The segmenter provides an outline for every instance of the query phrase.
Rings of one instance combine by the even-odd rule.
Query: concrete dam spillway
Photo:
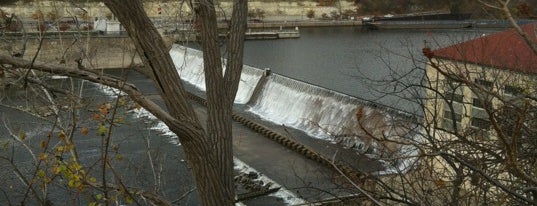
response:
[[[264,70],[244,65],[235,102],[237,104],[244,105],[247,111],[273,123],[290,127],[303,131],[312,137],[325,140],[329,142],[342,144],[348,148],[352,148],[361,153],[376,153],[378,145],[363,131],[363,127],[375,135],[381,135],[385,137],[394,136],[407,136],[402,134],[400,126],[395,120],[404,115],[390,108],[303,82],[274,73],[268,73]],[[200,90],[205,91],[203,64],[203,55],[200,51],[175,44],[169,52],[182,79]],[[361,117],[359,121],[357,116]]]

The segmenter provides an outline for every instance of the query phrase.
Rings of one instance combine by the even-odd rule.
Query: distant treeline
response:
[[[359,12],[363,14],[386,14],[390,13],[399,14],[428,11],[443,10],[449,11],[452,13],[473,13],[475,18],[502,18],[502,15],[499,11],[485,7],[476,0],[395,0],[355,0],[354,2],[359,6]],[[510,3],[512,13],[519,18],[535,18],[537,11],[537,0],[515,0]]]
[[[502,15],[499,11],[485,7],[476,0],[312,0],[316,1],[318,6],[336,6],[339,1],[353,2],[356,6],[353,12],[364,15],[405,14],[432,11],[449,11],[452,13],[473,13],[473,18],[502,18]],[[512,0],[510,5],[513,14],[518,18],[533,19],[537,17],[537,0]],[[39,1],[40,0],[1,0],[0,5],[12,4],[18,2],[22,2],[27,3]],[[302,2],[308,0],[254,0],[252,1],[271,2]],[[79,3],[90,2],[101,2],[104,0],[55,0],[62,1]],[[141,0],[145,2],[172,2],[181,0]],[[229,2],[234,0],[214,0],[217,2]]]

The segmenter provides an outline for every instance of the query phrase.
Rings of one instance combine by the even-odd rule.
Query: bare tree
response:
[[[424,59],[414,58],[416,69],[404,74],[393,70],[392,81],[385,84],[395,88],[394,92],[386,95],[398,95],[413,102],[421,108],[419,113],[423,115],[409,130],[417,131],[414,135],[403,138],[399,136],[373,135],[368,136],[379,142],[398,143],[401,152],[393,156],[383,157],[394,165],[389,174],[373,176],[370,192],[376,194],[379,200],[387,204],[464,205],[537,205],[536,152],[537,144],[534,138],[537,134],[537,96],[535,85],[537,81],[534,63],[537,59],[535,28],[535,24],[522,26],[517,25],[515,19],[511,14],[510,1],[481,1],[484,5],[501,10],[513,25],[514,29],[488,37],[484,37],[442,49],[435,50],[431,48],[433,42],[427,42],[423,51]],[[522,53],[509,50],[516,43],[520,46]],[[506,53],[515,53],[510,60],[500,59]],[[404,79],[409,76],[420,77],[420,81]],[[494,38],[502,36],[501,41],[491,41],[486,38]],[[357,114],[359,120],[361,115]]]

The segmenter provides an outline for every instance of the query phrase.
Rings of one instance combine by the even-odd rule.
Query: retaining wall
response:
[[[135,52],[134,46],[129,38],[125,37],[90,38],[67,36],[63,36],[59,38],[43,39],[39,53],[37,53],[39,46],[39,40],[31,38],[27,40],[26,49],[24,53],[24,58],[31,60],[37,54],[37,61],[58,64],[64,64],[70,66],[78,66],[76,60],[82,58],[82,66],[89,69],[124,68],[130,65],[140,64],[141,60]],[[0,53],[10,55],[22,53],[23,45],[24,40],[20,39],[11,41],[7,44],[0,45]]]

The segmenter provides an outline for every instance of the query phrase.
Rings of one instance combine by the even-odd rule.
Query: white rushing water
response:
[[[266,183],[270,183],[274,187],[281,187],[278,191],[269,195],[275,197],[280,198],[288,205],[292,205],[303,204],[307,202],[300,198],[292,192],[268,177],[259,173],[259,172],[250,166],[238,159],[234,157],[234,169],[239,172],[247,173],[251,172],[255,172],[260,174],[259,179]],[[141,119],[150,120],[152,123],[149,129],[158,132],[159,134],[170,138],[170,143],[176,145],[181,146],[178,137],[172,132],[169,129],[162,121],[160,121],[153,115],[143,108],[137,108],[131,111],[134,118]],[[101,92],[110,97],[116,97],[119,95],[124,95],[124,93],[116,89],[101,85],[97,85]],[[237,205],[245,205],[239,202]]]
[[[183,80],[195,86],[202,91],[206,91],[205,78],[203,66],[203,56],[202,52],[194,49],[192,49],[178,45],[174,45],[170,51],[170,54],[180,75]],[[240,104],[246,104],[250,99],[259,81],[263,74],[263,71],[244,65],[239,86],[235,100],[235,103]],[[225,71],[225,66],[223,66],[223,67]]]
[[[302,130],[315,137],[332,141],[331,137],[337,134],[348,134],[355,133],[354,129],[358,127],[354,117],[358,106],[351,97],[336,94],[336,93],[311,85],[299,82],[273,73],[267,81],[265,86],[259,95],[257,101],[253,102],[249,111],[277,124],[281,124]]]
[[[373,142],[363,138],[367,136],[360,127],[357,117],[358,110],[362,115],[362,126],[372,130],[378,131],[378,135],[391,136],[394,130],[391,126],[391,116],[383,109],[353,97],[276,74],[265,75],[263,70],[255,68],[244,66],[235,103],[248,105],[248,111],[268,121],[303,131],[313,137],[343,144],[347,147],[352,147],[360,152],[364,152],[373,146]],[[203,57],[200,51],[180,46],[174,45],[170,52],[181,78],[201,90],[205,91],[203,64]],[[267,81],[260,81],[263,77]]]

